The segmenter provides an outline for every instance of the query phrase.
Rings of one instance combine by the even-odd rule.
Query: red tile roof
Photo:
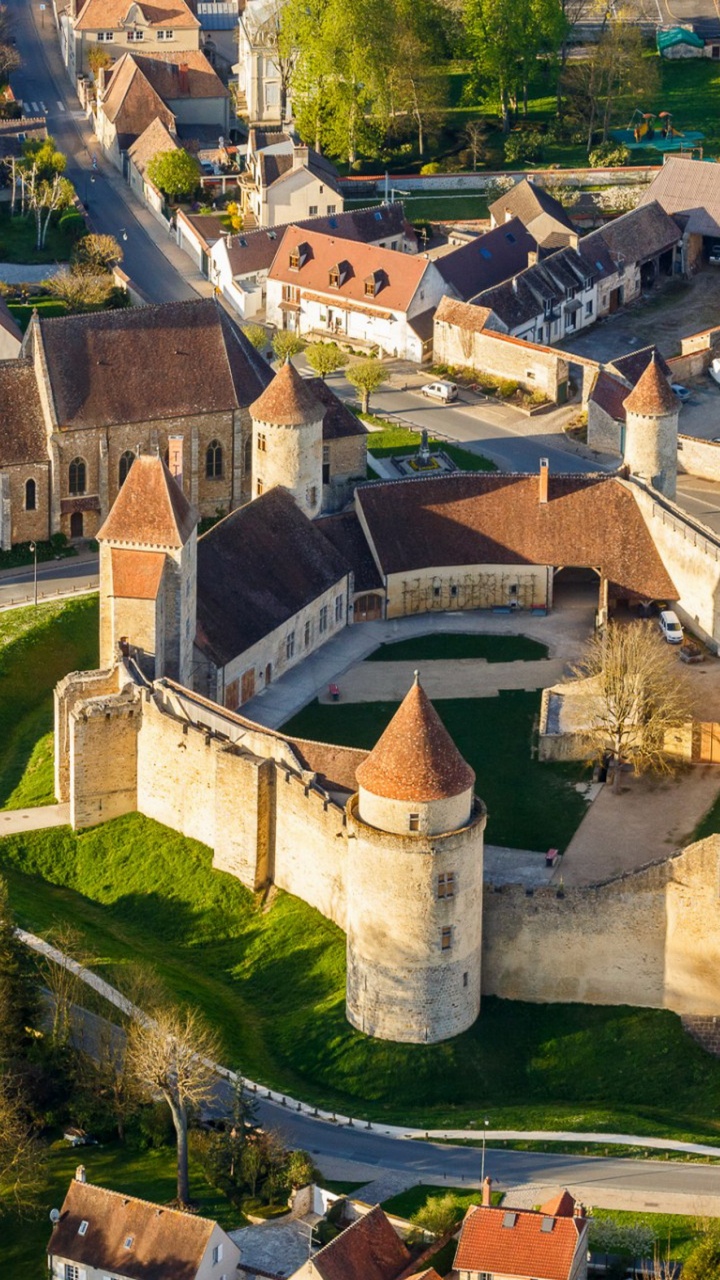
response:
[[[395,1280],[410,1262],[410,1254],[394,1230],[381,1207],[376,1205],[368,1214],[354,1222],[313,1257],[313,1271],[322,1280]]]
[[[456,473],[435,478],[410,479],[359,486],[355,494],[383,572],[387,575],[438,566],[525,564],[597,568],[612,584],[648,599],[677,599],[679,593],[668,574],[648,530],[629,483],[603,475],[549,476],[549,502],[539,503],[537,476],[494,473]]]
[[[533,1277],[537,1280],[569,1280],[581,1235],[586,1226],[586,1220],[570,1217],[553,1217],[542,1213],[481,1206],[470,1210],[464,1220],[454,1264],[456,1271],[481,1272],[511,1277]]]
[[[566,1188],[559,1193],[544,1204],[540,1206],[540,1212],[545,1215],[556,1217],[573,1217],[575,1213],[576,1201]]]
[[[86,0],[79,13],[74,25],[75,30],[100,30],[121,28],[128,20],[129,11],[133,8],[138,8],[148,26],[164,28],[200,28],[200,23],[184,0],[167,0],[163,3],[156,3],[149,0],[140,0],[134,5],[131,0]]]
[[[381,248],[313,232],[305,227],[292,226],[286,230],[267,278],[295,285],[304,290],[322,294],[324,299],[329,297],[354,304],[360,303],[371,311],[376,309],[406,311],[431,263],[424,257]],[[373,298],[365,295],[365,282],[375,271],[380,273],[379,286]],[[306,246],[306,255],[302,264],[295,269],[290,267],[290,254],[301,245]],[[344,272],[343,281],[336,287],[330,285],[330,271],[340,265]]]
[[[178,549],[186,543],[197,522],[197,515],[163,461],[159,457],[139,456],[134,462],[107,518],[96,536],[101,541],[148,545],[165,548]]]
[[[652,358],[633,389],[624,401],[625,413],[634,413],[644,416],[669,414],[679,409],[679,400],[672,390],[653,353]]]
[[[363,789],[375,795],[394,800],[425,803],[457,796],[475,786],[475,773],[463,758],[416,677],[415,682],[372,751],[356,770],[357,781]]]
[[[296,370],[290,359],[287,359],[258,399],[250,407],[251,417],[257,421],[280,425],[294,426],[320,421],[324,416],[324,409],[308,382]]]

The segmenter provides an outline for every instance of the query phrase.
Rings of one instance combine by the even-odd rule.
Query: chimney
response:
[[[189,66],[186,62],[178,64],[178,81],[179,93],[182,95],[188,95],[190,91],[189,82]]]
[[[574,1208],[574,1217],[584,1219],[586,1216],[586,1212],[585,1207],[580,1201],[575,1201]]]
[[[548,500],[549,459],[541,457],[540,462],[538,499],[540,505],[547,504]]]
[[[505,217],[505,222],[512,220],[513,214],[510,209],[506,207],[504,211]]]
[[[533,251],[528,251],[528,267],[536,265],[538,261],[538,251],[537,250]]]
[[[107,69],[101,66],[95,74],[96,85],[97,89],[97,95],[99,100],[103,99],[105,95],[107,82]]]
[[[77,1166],[75,1176],[75,1181],[82,1183],[86,1183],[86,1171],[85,1166],[81,1164]]]
[[[492,1202],[492,1177],[486,1176],[482,1184],[482,1206],[486,1207],[490,1207]]]
[[[182,490],[183,484],[183,435],[168,436],[168,468],[179,486]]]
[[[293,171],[307,166],[309,159],[309,148],[305,145],[293,145]]]

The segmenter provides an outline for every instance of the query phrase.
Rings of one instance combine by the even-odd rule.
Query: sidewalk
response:
[[[70,804],[59,804],[50,806],[40,806],[27,809],[5,810],[0,811],[0,837],[32,830],[38,830],[70,824]]]

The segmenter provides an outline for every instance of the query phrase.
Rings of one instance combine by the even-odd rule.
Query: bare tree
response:
[[[36,248],[40,249],[44,247],[51,218],[53,213],[69,206],[74,198],[74,190],[71,183],[57,172],[51,180],[38,180],[34,167],[28,208],[35,213],[37,231]]]
[[[610,624],[592,637],[579,664],[573,668],[573,674],[584,682],[578,694],[580,717],[590,756],[599,760],[610,750],[615,761],[615,791],[620,789],[620,771],[623,764],[632,764],[636,772],[670,772],[674,763],[666,748],[666,734],[688,723],[691,716],[691,700],[678,663],[677,652],[665,645],[651,622],[637,622],[626,625]]]
[[[477,170],[478,161],[486,159],[487,152],[488,125],[486,119],[469,120],[464,130],[473,162],[473,171]]]
[[[50,1038],[55,1046],[64,1046],[70,1039],[72,1006],[78,1002],[78,996],[83,984],[73,966],[42,956],[39,966],[43,981],[51,995],[53,1019]],[[70,925],[63,923],[54,928],[48,936],[48,941],[70,961],[84,967],[91,963],[92,957],[86,948],[81,934]]]
[[[13,1091],[7,1078],[0,1076],[0,1217],[5,1213],[29,1212],[34,1208],[42,1185],[44,1169],[42,1151],[24,1114],[22,1099]]]
[[[89,234],[82,237],[76,246],[73,255],[73,269],[77,274],[82,273],[93,275],[112,273],[113,268],[123,260],[123,251],[118,241],[112,235],[104,234]]]
[[[219,1058],[219,1041],[194,1009],[170,1006],[153,1011],[153,1017],[131,1025],[128,1038],[128,1062],[130,1070],[142,1090],[151,1097],[161,1095],[169,1106],[177,1138],[177,1199],[180,1206],[189,1204],[188,1137],[189,1112],[211,1101],[217,1085],[217,1077],[212,1064]]]

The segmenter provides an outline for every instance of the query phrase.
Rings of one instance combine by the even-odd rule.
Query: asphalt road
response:
[[[98,562],[97,557],[89,561],[71,559],[41,563],[38,567],[38,596],[41,601],[44,595],[55,595],[61,592],[85,589],[98,586]],[[23,601],[30,602],[34,599],[34,570],[30,567],[0,574],[0,607]]]
[[[22,67],[10,77],[14,92],[24,102],[24,115],[46,114],[49,131],[68,158],[66,174],[75,186],[81,200],[89,202],[92,230],[120,238],[125,229],[128,241],[122,240],[124,255],[123,268],[131,278],[139,283],[151,301],[160,302],[196,298],[196,292],[154,243],[141,223],[152,215],[138,206],[120,178],[101,160],[97,172],[92,169],[92,158],[99,147],[68,78],[60,55],[58,39],[49,1],[43,14],[39,9],[38,0],[6,0],[13,19],[18,50],[22,58]]]

